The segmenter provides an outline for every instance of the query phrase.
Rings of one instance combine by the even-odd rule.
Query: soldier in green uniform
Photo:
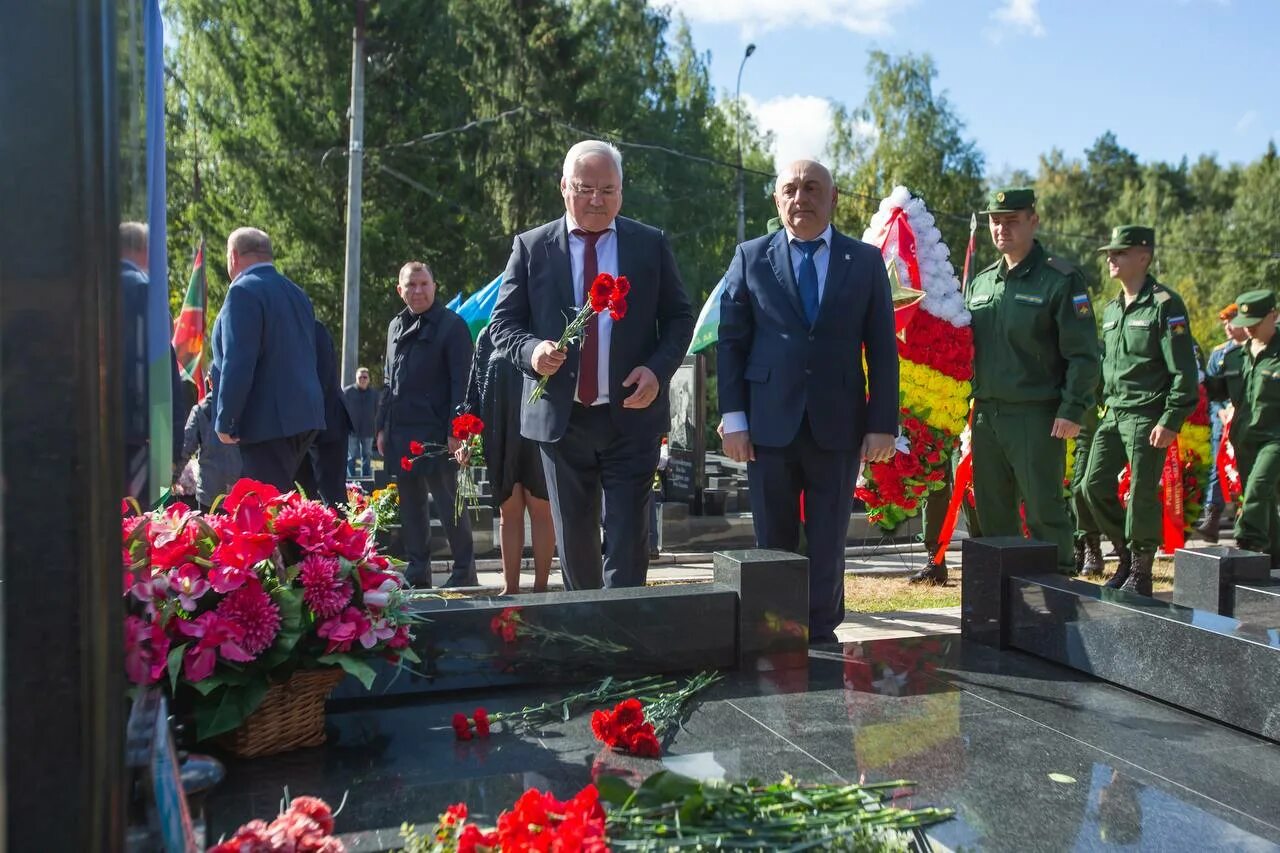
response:
[[[1150,596],[1152,563],[1161,539],[1162,523],[1159,484],[1167,450],[1198,401],[1197,366],[1186,307],[1178,295],[1157,282],[1148,272],[1156,246],[1153,228],[1127,224],[1113,229],[1111,242],[1098,250],[1107,253],[1110,276],[1121,281],[1121,291],[1105,308],[1102,318],[1104,403],[1106,410],[1092,442],[1085,487],[1088,506],[1102,531],[1118,546],[1121,565],[1106,585]],[[1131,470],[1131,487],[1127,510],[1120,506],[1116,481],[1127,463]]]
[[[1057,569],[1066,575],[1074,572],[1073,531],[1062,489],[1065,463],[1065,439],[1077,437],[1086,409],[1093,405],[1099,367],[1095,321],[1083,277],[1071,263],[1051,257],[1034,237],[1039,222],[1032,188],[1008,188],[992,192],[987,208],[992,239],[1003,258],[979,273],[967,289],[966,304],[972,315],[974,350],[972,458],[976,510],[985,536],[1018,536],[1021,532],[1020,504],[1025,506],[1026,526],[1034,538],[1057,545]]]
[[[1250,340],[1244,347],[1243,374],[1243,396],[1232,418],[1230,437],[1244,489],[1240,509],[1236,516],[1235,534],[1239,548],[1270,554],[1272,569],[1280,568],[1280,521],[1277,517],[1277,491],[1280,487],[1280,337],[1276,336],[1277,314],[1275,293],[1268,289],[1245,292],[1237,298],[1238,313],[1232,324],[1247,329]]]
[[[1101,549],[1101,529],[1094,520],[1085,496],[1085,474],[1087,470],[1091,441],[1099,422],[1097,406],[1088,406],[1085,411],[1080,431],[1076,439],[1072,476],[1069,486],[1070,508],[1074,511],[1075,523],[1075,568],[1077,573],[1089,576],[1101,576],[1104,572],[1104,562]]]

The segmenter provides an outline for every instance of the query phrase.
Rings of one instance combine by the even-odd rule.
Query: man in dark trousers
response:
[[[304,291],[274,268],[271,239],[260,229],[244,227],[231,232],[227,247],[227,266],[231,284],[212,334],[213,363],[211,372],[216,392],[214,422],[220,441],[241,446],[242,476],[271,484],[281,490],[291,489],[300,464],[318,432],[325,427],[324,402],[317,373],[314,310]]]
[[[378,393],[371,386],[369,369],[361,366],[356,373],[356,382],[342,389],[343,399],[351,424],[347,453],[347,474],[351,477],[372,477],[372,456]]]
[[[317,371],[324,399],[325,427],[316,437],[300,467],[296,480],[311,498],[319,498],[328,506],[335,507],[346,502],[346,466],[348,435],[351,430],[351,422],[346,409],[339,383],[338,361],[334,342],[326,327],[318,319],[315,324]]]
[[[149,280],[149,231],[145,223],[128,221],[119,225],[119,251],[121,262],[123,325],[124,452],[125,492],[137,498],[146,497],[149,471],[150,424],[148,375],[149,369],[146,347]],[[175,466],[181,457],[185,422],[194,400],[194,386],[182,380],[171,345],[169,367],[172,398],[173,461]]]
[[[757,546],[796,552],[799,546],[801,491],[805,492],[805,535],[809,546],[810,643],[836,642],[835,629],[843,621],[845,549],[855,481],[860,463],[890,460],[898,427],[898,360],[890,285],[879,249],[836,232],[830,223],[838,195],[829,171],[819,163],[801,159],[780,172],[773,195],[785,230],[740,244],[725,278],[717,349],[719,394],[725,454],[747,465]]]
[[[564,160],[560,187],[567,215],[516,236],[490,324],[495,348],[525,373],[520,433],[540,445],[566,589],[644,586],[648,562],[648,502],[662,434],[669,428],[668,384],[692,337],[694,314],[664,232],[620,216],[623,181],[621,155],[608,143],[591,140],[573,145]],[[631,286],[625,315],[614,321],[608,312],[593,315],[581,342],[560,351],[556,344],[598,274],[626,276]],[[538,379],[548,377],[545,393],[535,402],[528,401]],[[607,548],[602,560],[600,524],[602,495]]]
[[[391,320],[388,330],[382,399],[378,412],[376,444],[379,452],[397,472],[402,534],[408,563],[406,578],[417,587],[431,586],[429,550],[430,520],[427,501],[429,492],[450,546],[453,563],[446,587],[477,585],[470,516],[465,512],[455,521],[457,466],[451,455],[462,444],[450,434],[456,408],[464,401],[472,351],[471,335],[465,322],[436,299],[436,283],[428,265],[412,260],[400,269],[397,291],[407,306]],[[403,467],[402,462],[411,458],[410,442],[422,442],[430,452]]]

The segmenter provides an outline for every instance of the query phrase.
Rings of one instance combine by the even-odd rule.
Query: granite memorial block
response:
[[[1050,544],[1018,537],[993,537],[964,540],[962,548],[961,633],[966,640],[997,648],[1006,648],[1008,644],[1008,579],[1014,575],[1031,576],[1056,571],[1056,548]]]
[[[713,578],[716,584],[733,589],[738,595],[737,627],[738,666],[747,671],[763,668],[798,668],[807,666],[809,593],[808,588],[808,559],[782,550],[750,549],[715,553]]]
[[[1263,629],[1224,616],[1056,575],[1017,576],[1008,579],[1008,644],[1016,648],[1272,740],[1280,740],[1280,631]]]
[[[705,358],[701,355],[686,357],[676,371],[669,384],[671,422],[668,438],[669,456],[664,476],[667,501],[688,503],[696,514],[702,512],[703,489],[706,481],[705,459],[706,453],[705,427],[706,413],[705,391],[706,381]]]
[[[1175,552],[1174,561],[1175,572],[1173,602],[1180,605],[1230,616],[1234,615],[1235,597],[1233,587],[1239,582],[1268,583],[1270,579],[1270,559],[1267,555],[1224,546],[1207,546],[1200,548],[1180,548]]]
[[[534,595],[454,598],[421,597],[414,614],[422,620],[415,629],[414,651],[423,660],[400,671],[384,661],[373,664],[378,675],[370,695],[352,678],[342,681],[333,695],[333,707],[379,701],[387,695],[404,696],[466,689],[586,681],[610,676],[623,677],[729,667],[736,665],[737,590],[722,584],[693,584],[632,589],[552,592]]]
[[[1280,629],[1280,583],[1271,583],[1266,585],[1256,584],[1236,584],[1233,588],[1233,617],[1239,620],[1260,627],[1271,629]]]

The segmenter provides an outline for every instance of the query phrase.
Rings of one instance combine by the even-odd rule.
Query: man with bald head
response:
[[[600,140],[583,140],[566,153],[559,185],[566,215],[516,236],[489,327],[495,349],[526,374],[521,411],[521,435],[539,444],[566,587],[584,589],[644,586],[648,563],[648,504],[662,434],[670,428],[668,385],[691,340],[695,318],[667,237],[661,230],[619,215],[623,197],[622,157],[615,147]],[[559,350],[557,341],[585,299],[597,274],[627,277],[631,287],[625,313],[614,320],[609,311],[593,315],[581,341]],[[529,394],[541,377],[547,377],[546,393],[531,403]],[[602,502],[606,552],[601,559],[600,519]]]
[[[213,330],[214,427],[221,442],[240,445],[243,476],[271,484],[282,490],[292,489],[299,466],[318,432],[325,427],[324,402],[317,371],[314,310],[306,293],[274,268],[272,244],[266,232],[245,227],[233,231],[227,242],[227,269],[231,284]]]
[[[757,546],[796,552],[799,547],[801,491],[805,496],[805,531],[809,556],[810,643],[836,642],[835,628],[844,618],[845,543],[859,464],[892,459],[898,424],[898,368],[892,300],[885,264],[878,249],[835,231],[830,222],[839,195],[828,170],[818,162],[804,159],[791,164],[778,175],[774,195],[783,230],[740,244],[725,278],[717,349],[719,398],[725,454],[747,466]]]

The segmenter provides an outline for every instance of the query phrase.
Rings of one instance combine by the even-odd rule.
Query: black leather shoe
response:
[[[938,564],[930,560],[925,567],[911,575],[908,579],[909,583],[915,584],[944,585],[948,577],[948,572],[945,564]]]
[[[442,584],[442,588],[449,588],[472,587],[478,586],[478,578],[475,571],[468,575],[461,575],[453,572],[448,579]]]

